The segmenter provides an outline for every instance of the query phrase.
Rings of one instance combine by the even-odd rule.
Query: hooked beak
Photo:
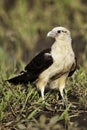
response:
[[[47,37],[50,37],[55,38],[56,34],[54,31],[50,31],[49,33],[48,31]]]

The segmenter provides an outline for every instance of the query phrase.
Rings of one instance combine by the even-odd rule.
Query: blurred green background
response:
[[[46,37],[47,32],[53,28],[54,27],[58,26],[62,26],[66,27],[71,31],[72,37],[73,48],[77,57],[78,57],[78,63],[87,68],[87,0],[0,0],[0,62],[4,62],[6,65],[9,60],[10,62],[9,64],[11,68],[13,64],[14,63],[19,64],[20,62],[25,63],[23,64],[28,63],[33,56],[40,51],[48,47],[50,47],[53,41],[52,39]],[[86,71],[87,73],[87,69],[85,69]]]

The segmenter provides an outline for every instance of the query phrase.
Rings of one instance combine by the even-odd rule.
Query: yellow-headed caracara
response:
[[[45,89],[48,85],[49,83],[49,88],[54,88],[59,89],[62,99],[64,99],[63,93],[63,89],[64,90],[67,77],[71,76],[75,70],[76,68],[76,61],[74,53],[72,48],[71,41],[71,35],[69,30],[63,27],[54,27],[49,33],[48,31],[47,37],[50,37],[55,38],[55,41],[51,47],[45,50],[44,50],[34,57],[31,61],[19,75],[13,78],[8,80],[8,82],[9,82],[16,85],[19,84],[25,84],[29,82],[31,83],[35,82],[37,87],[41,92],[42,99],[44,100],[44,93]]]

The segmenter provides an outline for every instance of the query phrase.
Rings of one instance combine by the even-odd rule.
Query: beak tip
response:
[[[50,37],[49,31],[47,34],[47,37]]]
[[[55,37],[55,33],[52,31],[51,31],[47,33],[47,37],[53,37],[54,38]]]

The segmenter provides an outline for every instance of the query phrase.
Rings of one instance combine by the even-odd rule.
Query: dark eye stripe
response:
[[[57,33],[61,33],[61,30],[58,30]]]
[[[67,33],[67,31],[59,30],[58,29],[57,33],[62,33],[60,32]]]
[[[63,33],[65,33],[67,32],[62,30]]]

